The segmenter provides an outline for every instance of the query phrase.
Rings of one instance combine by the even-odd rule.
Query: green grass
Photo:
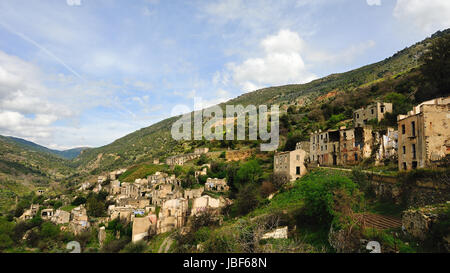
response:
[[[381,202],[377,201],[377,202],[367,204],[366,207],[367,211],[375,214],[386,215],[390,216],[401,217],[402,212],[406,209],[404,206],[395,204],[388,202]]]
[[[77,207],[72,205],[66,205],[68,206],[64,206],[60,208],[62,210],[67,212],[71,212],[72,210],[73,209]]]
[[[137,179],[141,179],[153,174],[159,171],[163,171],[167,169],[167,166],[163,165],[145,164],[141,164],[143,165],[138,165],[133,167],[129,169],[123,174],[119,177],[119,180],[125,182],[133,182]]]

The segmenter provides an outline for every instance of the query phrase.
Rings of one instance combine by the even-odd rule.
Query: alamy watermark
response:
[[[269,112],[267,105],[260,105],[257,107],[254,105],[248,105],[245,107],[241,105],[224,105],[225,110],[218,105],[202,109],[202,102],[201,98],[194,98],[194,111],[182,115],[182,117],[173,124],[171,132],[173,140],[201,140],[204,138],[207,140],[246,140],[246,132],[248,128],[248,140],[261,140],[266,143],[261,143],[260,151],[273,151],[279,148],[279,105],[272,105]],[[238,129],[235,137],[235,127]],[[189,109],[187,106],[182,109]]]

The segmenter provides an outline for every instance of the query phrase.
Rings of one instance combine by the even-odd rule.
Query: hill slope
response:
[[[85,147],[75,148],[67,150],[63,150],[63,151],[51,149],[23,139],[14,137],[5,137],[17,143],[18,144],[23,146],[32,150],[36,150],[36,151],[48,153],[67,159],[73,159],[80,155],[82,151],[89,149]]]
[[[231,104],[240,104],[244,105],[253,104],[280,104],[285,111],[289,105],[296,104],[302,106],[315,103],[318,97],[333,91],[337,92],[341,91],[350,92],[362,87],[382,82],[394,78],[415,73],[415,69],[420,66],[419,59],[433,40],[445,34],[450,33],[450,29],[437,33],[421,42],[398,52],[392,56],[380,62],[365,66],[345,73],[335,74],[308,83],[266,88],[245,94],[220,105]],[[98,148],[87,150],[73,161],[80,171],[87,171],[93,173],[97,173],[103,170],[109,170],[120,166],[129,165],[158,157],[170,155],[173,151],[183,152],[183,147],[171,138],[170,133],[171,126],[178,117],[173,117],[130,134],[108,145]]]
[[[54,185],[58,185],[57,182],[72,174],[73,170],[69,165],[70,162],[66,160],[46,152],[39,151],[19,144],[9,138],[0,136],[0,213],[8,210],[14,202],[16,196],[22,196],[39,188],[53,188]]]

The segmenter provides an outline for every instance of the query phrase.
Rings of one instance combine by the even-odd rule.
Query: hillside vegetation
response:
[[[400,98],[391,95],[390,101],[398,100],[405,105],[401,105],[396,113],[404,112],[414,103],[427,98],[427,94],[435,95],[426,90],[419,90],[423,80],[420,69],[421,59],[434,40],[449,34],[450,29],[437,33],[421,42],[398,52],[392,56],[380,62],[362,67],[345,73],[331,75],[308,83],[266,88],[245,94],[222,104],[244,105],[253,104],[280,104],[283,111],[287,111],[292,105],[292,110],[282,132],[283,140],[290,136],[296,135],[298,139],[305,139],[311,130],[335,126],[339,122],[351,117],[351,111],[368,103],[376,98],[385,98],[390,92],[400,93]],[[181,143],[172,140],[170,133],[171,126],[178,118],[173,117],[128,135],[108,145],[99,148],[87,150],[74,160],[75,164],[79,171],[95,174],[105,170],[111,170],[117,167],[147,161],[153,158],[164,158],[172,154],[188,152],[192,147],[211,144],[203,142]],[[287,123],[293,124],[302,130],[297,132],[296,128],[288,128]],[[326,123],[333,116],[338,114],[331,121]]]

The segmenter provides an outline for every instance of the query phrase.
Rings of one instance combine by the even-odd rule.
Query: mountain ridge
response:
[[[35,150],[48,153],[70,160],[75,158],[79,155],[80,155],[82,151],[92,148],[88,147],[78,147],[70,149],[65,150],[61,150],[51,149],[42,145],[37,144],[31,141],[21,138],[10,136],[2,136],[20,145],[22,145],[34,150]]]
[[[416,69],[420,66],[420,58],[434,39],[450,33],[450,28],[443,31],[439,31],[427,38],[411,46],[401,50],[384,60],[345,72],[332,74],[305,84],[294,84],[272,87],[268,87],[243,94],[235,98],[219,104],[220,107],[229,104],[241,104],[245,106],[251,104],[257,105],[264,104],[279,104],[282,110],[286,111],[290,104],[303,106],[315,101],[319,97],[334,91],[353,92],[362,86],[397,78],[409,73],[416,73]],[[73,161],[79,170],[97,173],[103,170],[108,170],[125,165],[130,165],[155,158],[160,159],[172,154],[186,152],[185,148],[170,137],[170,128],[172,124],[178,117],[171,117],[122,137],[107,145],[85,151]]]

